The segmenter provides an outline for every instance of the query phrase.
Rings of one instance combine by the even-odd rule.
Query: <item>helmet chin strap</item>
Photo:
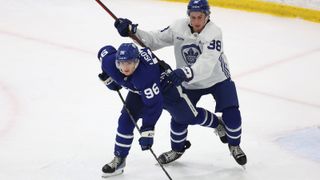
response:
[[[210,15],[206,15],[205,21],[205,25],[207,23],[210,18]]]

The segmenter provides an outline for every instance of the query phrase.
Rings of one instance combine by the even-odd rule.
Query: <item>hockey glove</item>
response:
[[[153,143],[154,130],[152,129],[150,130],[141,131],[141,138],[139,139],[139,143],[141,147],[141,148],[143,151],[146,150],[150,149],[152,147]]]
[[[121,36],[124,37],[128,37],[129,35],[129,33],[135,34],[136,33],[138,24],[132,24],[132,23],[129,19],[119,18],[115,21],[114,25],[118,31]]]
[[[98,75],[98,76],[101,81],[111,90],[116,91],[121,89],[122,87],[115,82],[111,77],[106,74],[106,73],[103,72]]]
[[[180,86],[182,83],[182,82],[186,81],[190,81],[193,77],[193,72],[191,68],[189,67],[182,67],[184,68],[179,68],[173,71],[169,74],[169,78],[174,85],[176,86]]]

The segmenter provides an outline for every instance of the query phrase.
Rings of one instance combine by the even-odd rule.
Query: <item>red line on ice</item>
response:
[[[297,54],[280,60],[261,66],[247,71],[241,73],[234,76],[234,79],[241,78],[246,76],[251,75],[255,73],[258,73],[272,67],[278,66],[278,65],[291,62],[300,58],[320,51],[320,48],[316,48],[318,49],[314,49]],[[316,108],[320,108],[320,105],[300,100],[298,100],[281,96],[269,93],[256,90],[248,88],[243,87],[239,87],[239,89],[242,89],[251,92],[274,98],[288,101],[289,102],[305,105],[310,106]]]

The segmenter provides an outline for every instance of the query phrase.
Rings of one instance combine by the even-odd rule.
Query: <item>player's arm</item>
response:
[[[146,31],[139,29],[138,28],[136,34],[139,39],[143,41],[144,44],[152,50],[157,50],[164,47],[173,45],[174,36],[173,33],[171,26],[169,26],[161,30],[153,31]]]
[[[116,67],[115,64],[115,55],[109,57],[111,58],[103,61],[102,62],[101,66],[102,72],[98,76],[101,81],[111,90],[112,90],[116,91],[121,89],[122,88],[121,85],[116,82],[116,80],[121,78],[122,75]]]
[[[98,54],[98,58],[101,63],[101,67],[102,73],[98,74],[99,79],[110,89],[113,90],[117,90],[121,89],[121,87],[115,80],[119,79],[119,78],[121,75],[115,65],[116,51],[114,47],[112,46],[106,46],[102,48]]]
[[[133,24],[131,20],[124,18],[119,18],[115,21],[114,25],[120,35],[124,37],[128,37],[130,33],[131,34],[134,34],[148,47],[152,50],[156,50],[161,48],[167,46],[173,45],[173,40],[174,40],[172,31],[171,26],[168,26],[168,27],[161,30],[148,32],[137,28],[139,24]]]

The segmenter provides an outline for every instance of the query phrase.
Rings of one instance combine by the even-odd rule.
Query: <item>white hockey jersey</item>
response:
[[[229,69],[227,60],[223,52],[222,34],[220,28],[216,26],[212,21],[208,22],[201,33],[192,33],[190,27],[188,26],[189,22],[188,18],[176,21],[168,27],[162,30],[148,32],[138,29],[136,34],[138,38],[142,40],[145,44],[148,47],[152,50],[156,50],[164,47],[173,45],[176,61],[177,68],[187,66],[192,68],[194,76],[192,80],[188,82],[183,82],[183,86],[188,89],[202,89],[210,87],[230,77]]]

